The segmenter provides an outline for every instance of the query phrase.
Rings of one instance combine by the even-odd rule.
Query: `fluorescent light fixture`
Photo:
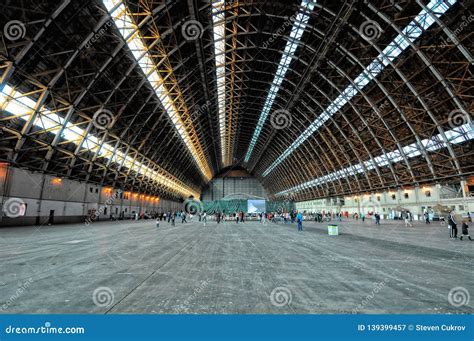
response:
[[[399,35],[368,65],[364,71],[355,78],[354,82],[355,86],[351,84],[324,110],[316,120],[312,122],[306,130],[281,154],[263,174],[264,178],[271,172],[295,150],[326,122],[330,118],[355,96],[372,80],[379,75],[390,62],[392,62],[416,40],[427,29],[436,21],[424,8],[405,28],[400,35]],[[436,17],[441,17],[457,0],[433,0],[426,6],[428,10],[433,12]]]
[[[157,72],[157,68],[150,53],[141,36],[138,28],[125,5],[121,0],[102,0],[114,22],[118,30],[129,47],[132,54],[135,58],[150,84],[155,91],[164,108],[179,134],[195,160],[200,170],[208,182],[212,178],[212,173],[202,150],[199,145],[198,141],[193,142],[189,133],[182,119],[173,99],[165,85],[165,79]]]
[[[225,94],[226,82],[226,69],[225,60],[226,56],[225,27],[226,24],[225,19],[225,0],[218,0],[212,2],[212,14],[213,28],[214,46],[216,70],[217,91],[218,101],[219,129],[222,161],[224,165],[228,159],[226,144],[226,98]]]
[[[289,68],[290,65],[310,17],[307,13],[312,11],[316,3],[316,0],[303,0],[300,6],[304,9],[303,12],[298,13],[290,33],[290,36],[287,42],[280,61],[275,75],[262,110],[250,144],[245,157],[245,162],[248,162],[251,156],[267,117],[272,107],[281,85]]]
[[[177,181],[170,180],[165,176],[142,163],[134,160],[129,156],[118,150],[114,153],[115,148],[111,145],[104,142],[100,148],[100,142],[98,138],[90,134],[86,134],[85,130],[68,122],[65,126],[61,136],[64,139],[77,145],[79,145],[81,139],[85,136],[82,148],[94,152],[98,152],[98,155],[115,163],[120,165],[125,158],[124,167],[132,170],[148,178],[156,183],[180,194],[184,197],[193,196],[199,199],[199,194],[187,186]],[[36,104],[34,100],[15,90],[8,83],[0,93],[0,107],[4,106],[3,111],[7,112],[25,121],[31,116],[34,111]],[[41,129],[47,130],[56,136],[65,122],[65,119],[47,109],[43,109],[37,117],[33,124]]]
[[[368,170],[375,169],[376,165],[379,167],[384,167],[394,163],[398,163],[404,160],[403,157],[398,150],[374,158],[374,161],[370,160],[363,163],[351,166],[296,186],[284,191],[277,193],[276,196],[280,196],[290,194],[309,188],[314,187],[343,178],[357,175],[364,172],[364,167]],[[471,124],[465,124],[461,126],[445,132],[449,144],[458,144],[469,141],[474,139],[474,126]],[[420,142],[427,151],[432,152],[447,147],[447,144],[443,140],[442,136],[439,134],[429,139],[425,139]],[[422,155],[417,143],[413,143],[402,148],[405,154],[408,159]]]

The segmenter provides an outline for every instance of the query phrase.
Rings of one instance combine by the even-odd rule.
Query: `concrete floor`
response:
[[[363,223],[349,220],[339,223],[341,236],[328,236],[324,225],[305,221],[305,231],[299,234],[294,225],[261,225],[255,222],[242,224],[228,223],[224,225],[209,223],[205,227],[196,221],[173,227],[164,222],[158,230],[153,221],[99,222],[86,227],[82,224],[35,228],[27,227],[0,229],[0,313],[238,313],[473,313],[473,301],[457,308],[448,302],[448,293],[455,287],[462,287],[474,295],[474,274],[473,270],[474,242],[450,240],[446,226],[415,223],[415,228],[406,228],[395,221],[382,222],[382,226],[376,228],[371,221]]]

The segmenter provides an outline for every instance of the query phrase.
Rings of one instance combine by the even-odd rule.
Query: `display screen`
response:
[[[258,213],[265,212],[266,210],[266,201],[264,200],[248,200],[248,213]]]

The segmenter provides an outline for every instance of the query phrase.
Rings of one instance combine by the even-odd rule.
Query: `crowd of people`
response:
[[[156,214],[156,224],[158,228],[162,220],[173,226],[176,226],[176,220],[181,221],[181,224],[185,224],[194,219],[196,219],[205,226],[209,219],[219,224],[223,224],[228,221],[237,223],[243,223],[248,220],[257,220],[264,225],[268,222],[276,224],[297,224],[298,231],[303,231],[303,221],[312,221],[320,223],[329,222],[332,220],[342,221],[343,217],[348,218],[348,213],[341,213],[317,212],[309,213],[293,210],[290,212],[265,212],[254,214],[245,213],[242,211],[235,212],[228,214],[224,212],[217,212],[213,214],[208,214],[204,211],[193,215],[182,210],[180,211],[169,211],[164,213]],[[457,239],[458,235],[457,219],[454,211],[451,211],[447,217],[447,221],[450,233],[450,238]],[[467,217],[462,219],[461,232],[460,241],[465,237],[472,240],[468,232],[468,223],[472,221],[469,213]],[[404,220],[405,227],[412,227],[413,216],[410,211],[401,212],[400,218]],[[380,225],[381,218],[380,214],[371,212],[368,217],[374,221],[375,225]],[[365,223],[366,215],[363,213],[353,213],[352,218],[357,221],[360,219]],[[426,224],[430,224],[429,214],[425,213],[423,217]]]

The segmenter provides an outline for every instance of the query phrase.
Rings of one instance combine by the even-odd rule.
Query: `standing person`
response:
[[[471,216],[469,211],[468,213],[467,211],[467,218],[468,222],[472,222]]]
[[[261,222],[264,226],[266,223],[266,216],[264,212],[262,212],[261,215]]]
[[[361,213],[361,218],[362,222],[365,222],[365,214],[363,213]]]
[[[220,224],[221,216],[220,212],[217,212],[216,221],[217,219],[217,224]]]
[[[186,217],[186,213],[184,212],[182,212],[181,215],[182,220],[182,224],[187,223]]]
[[[160,220],[159,216],[156,220],[156,226],[158,229],[160,224]]]
[[[429,216],[428,212],[425,212],[424,214],[425,218],[425,222],[426,224],[430,224]]]
[[[466,220],[463,220],[462,229],[462,235],[460,236],[460,240],[462,240],[464,236],[467,236],[470,241],[472,241],[472,240],[469,234],[468,229],[469,227],[467,223],[468,221],[468,219],[464,219]]]
[[[408,212],[404,212],[404,217],[405,227],[409,227],[407,226],[413,227],[409,219],[409,214]]]
[[[377,213],[375,213],[375,223],[376,225],[380,225],[380,215]]]
[[[451,228],[451,232],[450,237],[456,239],[457,239],[457,231],[458,233],[454,210],[453,210],[449,213],[448,218],[448,223]]]
[[[298,226],[298,231],[303,231],[303,227],[302,224],[303,220],[303,216],[301,212],[298,212],[296,216],[296,218]]]
[[[167,218],[168,216],[168,218],[167,222],[170,223],[172,217],[171,216],[171,211],[168,211]]]
[[[204,224],[204,226],[206,226],[207,218],[207,214],[205,210],[202,215],[202,220]]]
[[[177,212],[173,212],[171,216],[171,222],[172,226],[175,226],[175,222],[177,214],[175,213]]]

